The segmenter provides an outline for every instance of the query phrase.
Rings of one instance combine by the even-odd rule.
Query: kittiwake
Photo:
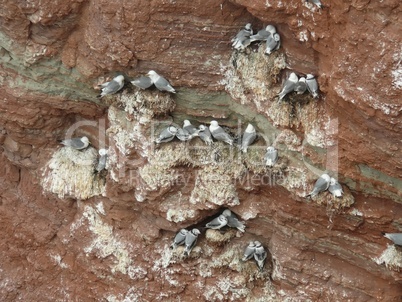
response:
[[[147,76],[142,76],[138,78],[131,81],[132,84],[137,87],[142,89],[146,89],[152,86],[153,84],[153,82],[151,78]]]
[[[166,79],[155,72],[156,71],[150,70],[147,75],[152,81],[155,86],[161,91],[168,91],[166,92],[176,93],[175,89],[174,89]]]
[[[271,36],[276,33],[276,30],[274,26],[272,25],[267,25],[266,28],[262,29],[261,30],[257,32],[257,34],[250,36],[250,42],[259,41],[265,41],[267,40],[269,36]]]
[[[176,137],[181,141],[187,141],[191,139],[191,137],[188,131],[182,128],[178,128],[177,130]]]
[[[212,136],[218,141],[223,141],[229,144],[229,145],[233,145],[233,138],[227,133],[226,133],[222,127],[220,127],[217,121],[214,120],[210,122],[210,124],[209,129]]]
[[[245,225],[239,221],[235,214],[231,211],[229,209],[225,209],[222,214],[224,216],[227,218],[227,224],[229,227],[236,228],[240,231],[243,232],[245,232]]]
[[[188,230],[186,229],[181,229],[176,235],[173,241],[173,242],[170,247],[171,249],[175,249],[176,247],[180,245],[184,245],[187,233],[188,233]]]
[[[250,259],[254,256],[256,244],[252,241],[250,241],[250,242],[246,248],[244,252],[244,254],[241,260],[244,262]]]
[[[288,93],[293,92],[295,87],[298,82],[298,78],[296,74],[293,71],[285,82],[281,92],[279,94],[279,100],[282,100]]]
[[[185,242],[185,247],[184,254],[185,256],[189,256],[189,255],[196,244],[198,237],[201,234],[199,230],[195,228],[190,231],[186,233]]]
[[[156,144],[168,142],[173,140],[176,135],[178,131],[178,129],[174,126],[169,126],[161,132],[159,136],[155,141]]]
[[[321,4],[320,0],[306,0],[306,2],[309,2],[314,4],[319,8],[321,9],[322,7],[322,2]]]
[[[309,74],[307,74],[306,79],[306,83],[308,91],[311,93],[314,98],[317,98],[318,96],[318,85],[317,81],[314,76],[315,75]]]
[[[248,24],[246,24],[244,28],[241,30],[239,32],[231,41],[232,43],[232,47],[238,50],[243,50],[251,43],[250,41],[250,37],[253,33],[253,31],[249,22]]]
[[[330,183],[328,189],[331,194],[335,197],[341,198],[343,193],[342,187],[337,180],[331,177],[330,179]]]
[[[329,175],[324,173],[318,178],[315,184],[313,189],[306,197],[310,196],[313,197],[326,190],[327,190],[330,184],[330,179],[331,179]]]
[[[210,222],[206,224],[206,228],[215,229],[220,229],[228,224],[228,220],[222,213],[221,215],[214,219]]]
[[[255,140],[256,138],[256,131],[253,125],[249,123],[242,137],[241,150],[244,153],[246,153],[249,145],[250,146]]]
[[[266,47],[265,54],[269,55],[270,54],[274,51],[279,49],[280,47],[280,36],[278,33],[274,33],[267,38],[266,43]]]
[[[183,123],[183,129],[187,131],[190,134],[191,138],[192,138],[199,135],[198,134],[199,130],[193,125],[191,123],[189,120],[184,120]]]
[[[391,240],[395,245],[402,246],[402,233],[384,233],[384,237],[385,237]]]
[[[84,136],[80,138],[75,138],[63,140],[60,143],[66,146],[68,146],[72,148],[77,150],[81,150],[87,148],[90,143],[88,138],[85,136]]]
[[[278,152],[273,146],[269,146],[268,148],[267,146],[267,151],[264,157],[264,159],[266,166],[270,167],[274,166],[278,159]]]
[[[119,91],[119,90],[123,88],[124,84],[124,76],[122,75],[118,75],[109,82],[105,82],[105,83],[99,85],[102,89],[101,93],[102,94],[98,95],[98,98],[104,97],[102,96],[113,94]]]
[[[204,125],[200,125],[199,128],[198,136],[199,136],[201,140],[203,140],[207,145],[211,145],[213,142],[211,134],[209,130],[209,128]]]
[[[106,165],[107,159],[108,150],[106,149],[99,149],[98,154],[99,152],[100,157],[98,161],[97,167],[95,168],[96,172],[100,172],[105,169]]]
[[[267,251],[266,253],[265,249],[259,241],[255,241],[255,249],[254,258],[260,271],[263,269],[265,260],[267,256]]]
[[[298,93],[296,94],[303,94],[307,89],[306,81],[305,77],[300,77],[300,78],[296,84],[294,88],[294,91]]]

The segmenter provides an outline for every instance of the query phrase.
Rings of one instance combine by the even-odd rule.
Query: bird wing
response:
[[[113,80],[109,82],[107,86],[102,89],[102,93],[103,95],[116,93],[118,91],[123,87],[124,83],[123,84],[119,84],[119,83]]]
[[[215,130],[212,132],[211,133],[214,138],[219,141],[233,141],[233,138],[226,132],[220,127],[219,128]]]
[[[146,89],[150,87],[153,83],[151,79],[149,77],[145,76],[141,76],[140,78],[134,79],[134,80],[130,82],[137,87],[141,88],[142,89]]]
[[[160,90],[173,92],[175,91],[174,89],[166,79],[161,76],[154,83],[156,87]]]
[[[73,139],[64,140],[63,139],[62,144],[66,145],[78,150],[82,149],[86,147],[86,144],[79,138],[71,138]]]
[[[256,133],[254,132],[251,133],[245,132],[242,138],[242,149],[246,148],[253,143],[256,137]]]
[[[329,182],[327,182],[324,178],[320,177],[319,177],[316,182],[314,186],[314,190],[317,190],[319,192],[325,191],[329,186]]]

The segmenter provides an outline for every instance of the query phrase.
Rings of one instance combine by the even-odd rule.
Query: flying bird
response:
[[[229,145],[233,145],[233,138],[227,133],[226,133],[222,127],[220,127],[217,121],[214,120],[210,122],[210,124],[209,129],[212,136],[218,141],[222,141],[228,143]]]
[[[195,228],[190,231],[186,233],[185,242],[185,247],[184,254],[185,256],[189,256],[192,250],[195,246],[199,235],[201,234],[199,230]]]
[[[392,241],[395,245],[402,246],[402,233],[383,233],[384,237],[385,237]]]
[[[279,94],[279,100],[282,100],[288,93],[293,92],[295,87],[298,82],[298,78],[296,74],[293,71],[285,82],[281,92]]]
[[[306,197],[310,196],[313,197],[326,190],[327,190],[330,184],[330,179],[331,179],[329,175],[324,173],[318,178],[314,186],[313,191],[310,192]]]
[[[159,136],[154,142],[158,144],[168,142],[173,140],[176,135],[178,131],[179,130],[175,127],[173,126],[169,126],[161,132]]]
[[[343,191],[342,187],[337,180],[331,177],[330,179],[330,183],[328,189],[331,194],[335,197],[341,198],[343,193]]]
[[[186,229],[181,229],[176,235],[173,241],[173,242],[170,247],[171,249],[175,249],[176,247],[180,245],[184,245],[185,243],[186,236],[189,231]]]
[[[220,229],[228,224],[228,220],[222,213],[221,215],[214,219],[210,222],[206,224],[206,228],[215,229]]]
[[[234,228],[237,228],[239,231],[244,232],[245,232],[245,225],[239,221],[237,217],[233,212],[228,209],[225,209],[222,214],[224,216],[227,218],[227,226]]]
[[[261,30],[257,32],[257,34],[250,36],[250,42],[259,41],[265,41],[267,40],[269,36],[271,36],[276,33],[276,30],[274,26],[272,25],[267,25],[266,28],[262,29]]]
[[[99,149],[98,154],[99,152],[100,157],[98,161],[98,163],[95,169],[98,173],[105,169],[106,165],[107,159],[108,150],[106,149]]]
[[[306,79],[305,77],[300,77],[300,78],[296,84],[294,88],[294,91],[298,93],[296,94],[302,94],[307,90]]]
[[[308,91],[309,91],[314,98],[317,98],[318,96],[318,85],[317,81],[314,76],[315,75],[309,74],[307,74],[306,79],[306,83]]]
[[[241,150],[244,153],[246,153],[249,145],[250,146],[255,140],[256,138],[256,131],[253,125],[249,124],[248,125],[242,137]]]
[[[267,146],[267,151],[264,157],[264,159],[266,166],[270,167],[274,166],[278,159],[278,152],[273,146],[269,146],[268,148]]]
[[[279,49],[280,47],[280,35],[277,33],[275,33],[273,34],[267,38],[266,43],[266,47],[265,54],[269,55],[270,54],[274,51]]]
[[[152,86],[153,84],[153,82],[151,78],[147,76],[142,76],[138,78],[131,81],[132,84],[137,87],[142,89],[146,89]]]
[[[117,92],[123,88],[124,84],[124,76],[122,75],[118,75],[109,82],[105,82],[105,83],[99,85],[101,88],[101,94],[96,97],[101,98],[104,97],[102,96],[113,94]]]
[[[152,82],[156,87],[158,89],[161,91],[165,91],[173,93],[176,93],[175,89],[174,89],[166,79],[155,72],[156,71],[150,70],[147,75],[152,81]]]
[[[77,150],[82,150],[86,148],[87,148],[90,143],[88,138],[85,136],[78,138],[66,139],[59,142],[64,145],[65,145]]]
[[[207,145],[211,145],[213,143],[212,136],[209,130],[209,128],[204,125],[200,125],[199,128],[198,137],[199,135],[200,139],[204,141]]]
[[[244,252],[244,254],[241,260],[244,262],[250,259],[254,256],[256,244],[252,241],[250,241],[250,242],[246,248]]]
[[[267,257],[267,253],[265,250],[265,249],[259,241],[255,241],[255,249],[254,258],[260,271],[262,271],[262,270],[264,266],[265,260]]]

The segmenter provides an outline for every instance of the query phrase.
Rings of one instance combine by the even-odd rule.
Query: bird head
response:
[[[119,83],[120,84],[122,84],[124,81],[124,76],[123,75],[119,75],[117,76],[113,79],[113,80]]]
[[[256,132],[254,126],[253,125],[249,123],[245,131],[246,132],[251,133]]]
[[[183,123],[184,128],[186,126],[192,125],[191,124],[189,120],[184,120]]]
[[[276,33],[276,28],[272,25],[267,25],[266,27],[266,31],[272,34],[272,35]]]
[[[267,149],[267,152],[274,152],[275,150],[276,149],[272,146],[268,146],[270,147],[267,147],[266,151]]]
[[[84,135],[81,139],[81,140],[83,143],[87,143],[90,144],[89,139],[85,136]]]
[[[298,76],[293,72],[292,72],[289,77],[289,80],[293,82],[298,82]]]
[[[175,134],[179,131],[178,130],[175,126],[170,126],[169,125],[168,130],[171,134]]]
[[[191,232],[195,235],[200,235],[201,233],[198,229],[194,228],[194,230],[193,228]]]
[[[310,74],[307,74],[306,77],[307,80],[312,79],[314,79],[314,75]]]
[[[102,149],[104,148],[100,149],[99,150],[98,152],[100,156],[104,156],[107,155],[108,151],[107,149]]]
[[[330,185],[335,185],[337,182],[337,180],[331,177],[330,180]]]

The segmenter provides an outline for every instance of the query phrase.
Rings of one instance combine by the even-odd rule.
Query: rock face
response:
[[[0,82],[0,181],[1,243],[0,295],[4,301],[39,301],[47,297],[58,300],[157,301],[188,301],[194,298],[209,301],[346,301],[399,301],[402,296],[402,251],[382,236],[380,232],[402,232],[402,202],[400,122],[402,78],[400,1],[328,1],[322,9],[303,1],[155,1],[71,1],[4,2],[0,14]],[[168,144],[155,145],[152,140],[170,123],[181,125],[185,118],[197,126],[215,119],[238,137],[250,121],[256,128],[260,137],[246,154],[219,142],[207,147],[198,137],[186,143],[175,140]],[[122,71],[129,79],[144,73],[153,68],[170,81],[178,93],[173,95],[151,90],[140,90],[127,83],[121,93],[98,100],[96,85]],[[269,23],[274,24],[281,36],[281,49],[268,56],[264,55],[264,45],[253,44],[242,53],[232,52],[229,41],[245,23],[251,23],[255,31]],[[291,69],[299,75],[310,73],[317,75],[320,90],[320,100],[292,94],[279,101],[276,97]],[[247,225],[245,234],[228,229],[224,235],[216,231],[206,236],[203,226],[225,208],[230,208]],[[328,171],[343,184],[344,198],[335,200],[327,191],[310,200],[305,197],[322,171]],[[183,260],[181,247],[172,251],[168,249],[177,230],[195,227],[203,232],[189,258]],[[269,252],[264,270],[260,273],[253,261],[241,262],[243,251],[250,240],[259,240]],[[82,135],[90,137],[91,147],[79,154],[57,144],[57,140]],[[98,148],[108,148],[107,172],[92,174]],[[261,164],[267,144],[279,149],[279,162],[271,169]]]

